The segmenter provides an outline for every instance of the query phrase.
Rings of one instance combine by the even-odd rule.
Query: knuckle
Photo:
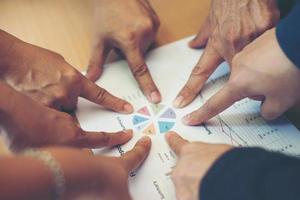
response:
[[[154,19],[153,19],[155,23],[155,27],[157,31],[158,30],[161,24],[161,22],[159,18],[155,15]]]
[[[81,77],[77,70],[72,67],[70,67],[64,74],[64,75],[67,79],[68,80],[72,82],[73,83],[77,83],[81,81]]]
[[[240,52],[238,53],[233,57],[232,62],[232,67],[235,68],[239,68],[244,65],[245,59],[245,57],[243,53]]]
[[[196,95],[198,94],[198,92],[194,85],[191,84],[191,83],[187,83],[189,84],[186,84],[183,88],[181,92],[181,94],[185,96]]]
[[[122,32],[119,36],[120,41],[121,39],[121,43],[124,43],[125,45],[130,47],[135,46],[137,39],[137,32],[132,30],[127,30],[126,32],[125,30],[123,34]]]
[[[106,100],[107,96],[107,91],[105,89],[101,88],[100,87],[96,94],[96,100],[101,103],[102,102],[104,102]]]
[[[214,48],[217,49],[219,49],[220,43],[220,34],[219,36],[218,32],[214,31],[210,37],[209,40],[209,45]]]
[[[57,101],[58,100],[62,100],[68,97],[68,93],[66,89],[62,88],[61,88],[57,90],[56,90],[54,94],[54,95]]]
[[[151,31],[153,28],[153,23],[152,19],[148,18],[144,19],[143,19],[140,26],[140,29],[144,31]]]
[[[65,58],[60,54],[53,51],[49,51],[49,55],[51,58],[61,62],[65,62]]]
[[[45,97],[40,100],[39,101],[44,105],[48,107],[56,109],[56,107],[54,99],[49,97]]]
[[[225,40],[231,47],[235,49],[238,45],[240,43],[241,37],[239,33],[237,33],[237,31],[235,29],[231,28],[226,32],[225,33]]]
[[[139,64],[132,67],[132,70],[134,77],[139,77],[144,76],[144,75],[149,73],[147,65],[144,63],[140,64]]]
[[[203,77],[204,79],[208,79],[210,76],[210,71],[212,71],[208,68],[202,67],[198,65],[196,65],[193,70],[192,73],[192,75],[197,76]]]
[[[111,141],[111,136],[109,134],[105,133],[100,133],[101,135],[100,139],[100,143],[106,145],[104,144],[109,144]]]
[[[243,95],[244,92],[245,94],[249,86],[247,81],[244,76],[238,75],[237,76],[233,76],[228,82],[227,88],[226,88],[229,94],[234,95],[238,98],[239,97],[246,96],[246,94]]]
[[[209,99],[203,106],[203,108],[206,112],[207,113],[213,114],[217,112],[218,111],[216,107],[213,105],[211,100]]]

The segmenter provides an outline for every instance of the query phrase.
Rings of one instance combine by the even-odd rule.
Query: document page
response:
[[[166,132],[170,130],[176,131],[185,138],[191,141],[200,141],[212,143],[225,143],[237,146],[257,146],[291,155],[300,157],[300,132],[287,120],[283,117],[271,122],[265,121],[260,115],[260,102],[248,99],[237,102],[221,114],[217,116],[200,126],[185,126],[180,119],[186,114],[198,108],[211,96],[219,90],[227,81],[229,77],[229,69],[226,63],[221,64],[215,72],[209,79],[197,98],[188,107],[181,109],[175,109],[171,103],[188,79],[191,72],[201,55],[203,51],[190,49],[186,43],[192,38],[187,38],[153,50],[147,55],[146,61],[153,78],[162,95],[162,102],[158,104],[150,104],[143,95],[130,71],[126,61],[120,61],[106,65],[104,72],[97,84],[119,97],[127,100],[133,105],[135,110],[133,114],[125,115],[106,110],[81,98],[78,107],[77,116],[83,129],[90,131],[105,131],[110,132],[128,129],[134,129],[134,137],[126,144],[112,148],[95,149],[93,153],[115,156],[119,156],[132,148],[138,139],[145,135],[152,138],[152,146],[150,154],[142,166],[131,174],[129,180],[130,192],[134,200],[142,199],[149,200],[176,200],[174,186],[169,175],[176,163],[176,156],[169,147],[164,138]]]

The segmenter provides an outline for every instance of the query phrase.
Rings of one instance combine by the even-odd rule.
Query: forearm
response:
[[[36,159],[30,157],[20,156],[5,156],[0,158],[0,186],[0,199],[10,200],[21,199],[27,200],[32,199],[50,199],[50,195],[52,191],[52,177],[51,173],[47,167],[40,161]]]
[[[17,200],[21,199],[24,200],[41,199],[45,200],[57,197],[57,182],[55,182],[55,177],[56,175],[44,161],[28,155],[18,154],[20,155],[15,155],[0,157],[0,199],[11,200]],[[78,149],[59,147],[47,147],[36,150],[49,153],[57,164],[63,175],[65,181],[64,186],[65,191],[61,194],[64,199],[74,199],[78,197],[91,196],[97,193],[101,185],[98,185],[99,180],[104,179],[102,171],[102,164],[97,163],[92,155],[90,155]]]
[[[200,200],[216,200],[214,199],[235,200],[243,199],[270,200],[285,199],[287,200],[300,198],[300,192],[298,188],[300,177],[300,160],[296,158],[286,156],[281,154],[270,152],[256,148],[240,148],[229,152],[222,156],[213,166],[202,181],[200,192],[201,196]]]

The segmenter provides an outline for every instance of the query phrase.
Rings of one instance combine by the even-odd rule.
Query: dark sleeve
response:
[[[286,17],[286,16],[291,10],[297,1],[298,0],[277,0],[277,4],[279,9],[280,9],[280,17],[282,18]]]
[[[300,3],[298,0],[298,2],[294,7],[290,13],[285,18],[280,21],[276,28],[276,34],[278,42],[285,54],[296,66],[300,68],[300,15]]]
[[[226,153],[216,162],[203,179],[200,190],[200,199],[203,200],[282,200],[300,200],[300,159],[290,157],[277,153],[269,152],[259,148],[237,148]]]

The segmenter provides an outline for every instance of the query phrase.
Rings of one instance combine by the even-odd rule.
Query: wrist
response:
[[[60,165],[65,177],[65,193],[63,196],[64,198],[71,199],[74,197],[83,196],[89,194],[97,193],[99,187],[98,183],[99,177],[101,173],[100,169],[93,158],[93,156],[86,153],[84,153],[80,150],[69,148],[43,148],[43,151],[51,152],[51,154]]]
[[[1,175],[0,184],[1,186],[0,199],[46,199],[44,200],[50,199],[48,194],[51,194],[51,174],[49,170],[38,160],[34,158],[17,154],[17,155],[2,156],[0,159],[1,166],[0,167]]]

